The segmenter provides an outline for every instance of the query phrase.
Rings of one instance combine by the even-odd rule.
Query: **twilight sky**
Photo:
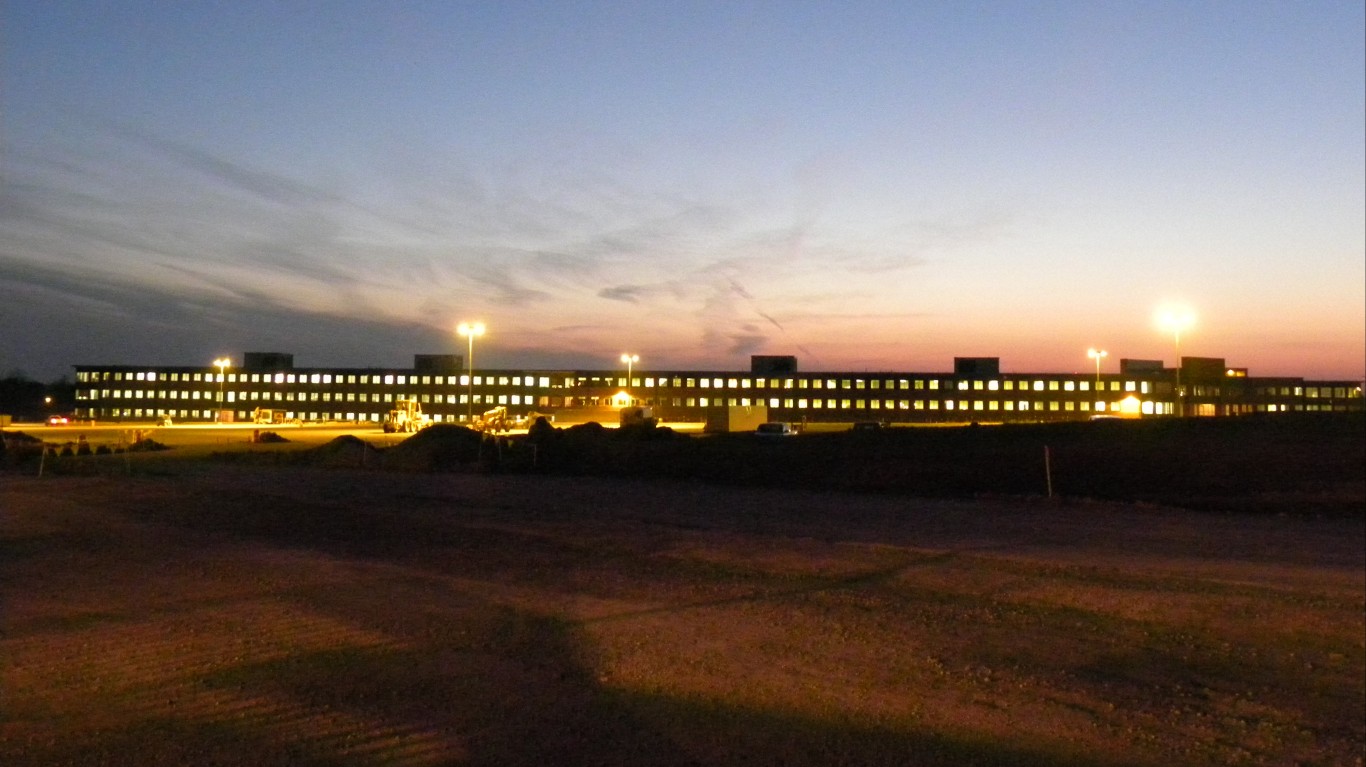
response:
[[[1182,354],[1224,357],[1256,374],[1361,379],[1366,368],[1366,26],[1362,2],[1018,2],[701,2],[254,2],[79,2],[7,0],[1,9],[0,370],[52,381],[80,363],[203,364],[247,351],[294,352],[297,366],[411,366],[413,353],[464,353],[454,325],[479,318],[490,327],[475,349],[479,366],[614,368],[623,350],[641,355],[637,369],[747,369],[749,354],[797,354],[801,370],[951,370],[953,356],[1000,356],[1006,372],[1093,370],[1087,347],[1107,349],[1106,371],[1122,357],[1173,359],[1174,343],[1152,320],[1159,304],[1184,302],[1199,318],[1181,340]]]

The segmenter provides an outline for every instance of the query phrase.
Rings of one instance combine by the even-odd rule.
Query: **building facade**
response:
[[[416,355],[412,369],[295,367],[290,353],[247,353],[241,366],[75,365],[77,417],[99,420],[151,420],[167,416],[179,421],[250,421],[256,408],[284,411],[286,418],[314,422],[381,422],[398,399],[416,399],[435,422],[461,423],[499,406],[515,416],[536,413],[555,416],[557,422],[614,421],[617,409],[629,405],[647,406],[662,421],[707,422],[729,408],[764,408],[767,420],[800,423],[882,422],[886,424],[1032,422],[1085,419],[1099,417],[1228,416],[1258,413],[1362,411],[1362,382],[1253,377],[1244,369],[1226,367],[1223,359],[1183,357],[1179,368],[1166,368],[1154,360],[1121,360],[1119,373],[1000,373],[998,358],[956,358],[953,372],[797,372],[796,358],[755,357],[750,371],[630,371],[580,370],[462,370],[462,358],[452,355]]]

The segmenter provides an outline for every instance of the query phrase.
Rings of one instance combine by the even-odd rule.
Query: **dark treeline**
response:
[[[32,421],[41,420],[51,413],[69,413],[74,406],[75,386],[64,377],[55,382],[45,383],[32,380],[19,370],[0,378],[0,414],[12,416],[16,421]]]

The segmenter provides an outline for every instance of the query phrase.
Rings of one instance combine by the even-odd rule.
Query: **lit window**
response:
[[[969,382],[965,381],[959,381],[957,384],[957,390],[968,390],[969,386]]]
[[[1066,381],[1064,384],[1064,391],[1075,391],[1075,382],[1071,381]]]
[[[980,380],[975,380],[977,381],[973,381],[973,390],[979,391],[983,390],[984,386],[984,382]]]
[[[1044,382],[1036,379],[1033,383],[1033,391],[1044,391]]]
[[[979,411],[984,409],[984,402],[980,400],[974,400],[972,403],[972,409],[975,410],[979,410]]]
[[[1086,381],[1079,382],[1079,391],[1089,391],[1090,384]]]
[[[987,386],[988,390],[993,391],[999,390],[999,382],[996,380],[989,381]]]
[[[1059,390],[1059,382],[1055,380],[1050,380],[1048,383],[1048,389],[1051,391],[1055,391]]]

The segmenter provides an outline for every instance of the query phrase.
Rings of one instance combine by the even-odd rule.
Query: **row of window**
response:
[[[175,373],[104,371],[80,371],[77,375],[78,382],[123,381],[167,382],[178,383],[198,382],[208,384],[235,383],[329,385],[333,384],[388,385],[452,385],[469,386],[469,375],[447,376],[388,374],[357,374],[229,373]],[[550,387],[550,378],[546,376],[476,376],[473,385],[527,386]],[[574,379],[565,379],[564,386],[574,386]]]
[[[1165,403],[1140,402],[1133,396],[1120,401],[1044,401],[981,399],[907,399],[793,398],[678,397],[640,400],[643,404],[691,408],[767,406],[771,408],[853,410],[1037,411],[1090,412],[1093,407],[1096,412],[1142,412],[1146,414],[1169,412],[1169,405]],[[255,402],[331,402],[368,403],[386,408],[395,398],[362,392],[238,392],[228,391],[222,401],[227,405]],[[611,398],[583,398],[504,394],[492,395],[474,394],[473,404],[554,407],[572,407],[576,405],[603,406],[615,404]],[[168,395],[167,399],[205,400],[216,401],[217,393],[186,391],[100,390],[101,399],[129,399],[142,400],[157,394]],[[422,394],[415,397],[424,404],[466,404],[471,401],[467,394]],[[93,399],[96,391],[92,390],[83,399]]]
[[[214,417],[214,410],[144,408],[109,408],[98,411],[99,417],[150,418],[168,415],[174,418],[197,418],[210,419]],[[336,411],[332,412],[305,411],[288,411],[286,417],[312,421],[329,420],[351,422],[379,422],[383,416],[377,412]],[[1329,405],[1288,406],[1271,404],[1243,407],[1239,412],[1329,411],[1343,408]],[[1171,413],[1170,403],[1146,403],[1140,403],[1140,413],[1162,415]],[[1198,405],[1196,415],[1209,416],[1217,415],[1212,404]],[[960,401],[955,408],[950,401],[943,410],[963,411],[984,409],[974,406],[970,408]],[[436,414],[432,417],[436,422],[465,420],[464,415],[446,416]],[[1121,403],[1112,403],[1111,412],[1129,413]],[[1000,409],[1009,410],[1012,403],[1007,400]],[[237,415],[242,418],[250,417],[250,413],[242,412]],[[1097,412],[1104,412],[1103,403],[1098,403]],[[1086,411],[1086,403],[1080,403],[1079,411]],[[1041,403],[1036,403],[1035,411],[1042,410]],[[988,406],[987,411],[999,409]]]
[[[765,378],[679,377],[632,377],[628,387],[651,388],[749,389],[934,390],[955,388],[959,390],[1019,391],[1091,391],[1091,380],[1051,380],[979,379],[958,381],[934,379]],[[114,371],[96,372],[82,371],[77,374],[78,382],[125,381],[220,384],[225,383],[347,385],[424,386],[470,386],[469,375],[446,376],[390,374],[196,373],[159,373],[152,371]],[[520,386],[551,388],[549,376],[475,376],[474,385]],[[563,378],[563,387],[590,386],[628,386],[627,378],[597,377]],[[1149,381],[1097,381],[1097,390],[1119,391],[1149,393]]]

